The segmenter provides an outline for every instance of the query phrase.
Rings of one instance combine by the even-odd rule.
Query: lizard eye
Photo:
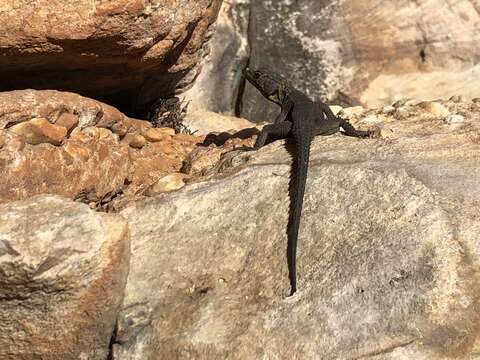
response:
[[[279,102],[279,99],[278,94],[279,93],[275,92],[268,96],[268,97],[271,101],[275,102]]]

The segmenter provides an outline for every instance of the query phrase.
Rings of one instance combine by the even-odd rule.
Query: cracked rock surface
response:
[[[480,103],[451,100],[433,104],[404,102],[376,110],[349,108],[343,110],[357,127],[378,129],[376,139],[358,139],[339,135],[316,138],[313,144],[299,239],[298,292],[290,298],[286,256],[286,231],[291,157],[283,142],[276,142],[254,153],[233,152],[220,157],[218,165],[205,162],[203,173],[214,172],[212,176],[198,179],[179,190],[132,204],[121,212],[130,225],[132,255],[120,320],[120,335],[113,347],[113,359],[254,359],[265,358],[288,359],[473,359],[480,350],[479,327],[480,203]],[[448,121],[453,115],[462,121]]]

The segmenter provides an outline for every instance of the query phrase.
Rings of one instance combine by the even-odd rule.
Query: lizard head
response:
[[[288,85],[286,79],[281,76],[280,75],[265,69],[252,70],[248,68],[245,71],[245,76],[247,80],[261,92],[264,97],[275,103],[281,105],[288,91]]]

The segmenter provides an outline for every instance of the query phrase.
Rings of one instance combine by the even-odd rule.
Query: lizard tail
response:
[[[308,136],[302,136],[295,139],[297,152],[293,162],[293,170],[290,182],[290,206],[288,227],[287,233],[288,237],[287,256],[291,289],[291,296],[297,291],[296,276],[296,257],[298,237],[301,216],[307,176],[310,149],[310,145],[312,137],[309,133]]]

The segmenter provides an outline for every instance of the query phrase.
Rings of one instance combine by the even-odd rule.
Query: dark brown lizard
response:
[[[287,256],[291,289],[291,296],[297,291],[296,270],[296,255],[298,235],[307,175],[310,149],[311,142],[314,136],[319,135],[324,136],[333,134],[343,129],[346,135],[357,137],[369,137],[373,132],[356,130],[347,120],[335,116],[327,104],[320,102],[314,102],[303,93],[290,86],[286,79],[279,75],[267,70],[255,70],[245,69],[246,79],[260,91],[264,97],[280,106],[281,112],[272,124],[264,126],[256,141],[253,149],[258,150],[269,140],[292,138],[296,145],[290,189],[290,211],[287,232],[288,237]]]

